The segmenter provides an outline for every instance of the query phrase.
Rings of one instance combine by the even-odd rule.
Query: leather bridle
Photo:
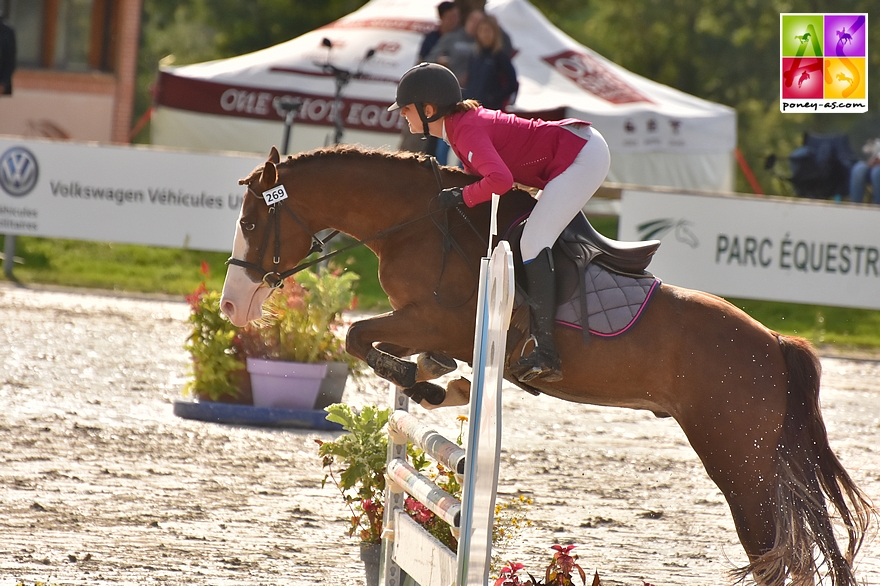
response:
[[[435,209],[423,215],[381,231],[368,238],[360,240],[312,260],[301,263],[286,271],[279,272],[281,242],[280,215],[279,209],[288,213],[301,228],[310,236],[312,243],[307,256],[317,252],[323,252],[324,246],[333,238],[339,234],[340,230],[334,230],[326,237],[322,239],[308,229],[307,225],[294,211],[284,204],[288,200],[282,200],[269,206],[269,211],[271,227],[267,229],[258,252],[262,261],[272,230],[275,234],[273,260],[274,270],[266,270],[260,265],[231,257],[226,261],[226,265],[233,265],[263,273],[261,281],[272,289],[283,287],[283,281],[292,275],[316,265],[332,257],[375,240],[380,239],[409,225],[432,216],[439,211],[446,212],[446,210]],[[443,267],[445,267],[448,250],[453,247],[466,261],[468,257],[452,237],[448,227],[445,212],[442,223],[434,219],[435,224],[444,236],[443,257]],[[439,187],[443,188],[438,165],[435,158],[431,156],[430,161]],[[476,235],[481,238],[479,233],[467,217],[459,208],[455,209]],[[248,184],[247,190],[256,197],[263,198]],[[443,268],[438,279],[437,289],[443,276]],[[435,295],[440,303],[439,295],[435,289]]]
[[[285,200],[269,206],[269,210],[271,226],[266,232],[258,252],[262,260],[272,231],[275,231],[273,260],[274,270],[267,271],[260,265],[231,257],[226,261],[226,265],[233,265],[263,273],[262,282],[272,289],[283,287],[283,280],[301,271],[316,265],[332,257],[363,245],[374,240],[380,239],[409,225],[429,217],[441,210],[436,210],[381,231],[368,238],[361,240],[357,240],[353,243],[330,252],[310,261],[302,262],[291,269],[281,272],[277,270],[280,260],[281,237],[279,208],[289,214],[295,221],[311,238],[312,244],[307,256],[317,252],[323,252],[324,245],[341,232],[335,229],[323,240],[310,232],[305,222],[291,209],[285,205]],[[249,186],[248,190],[257,197],[262,197]]]
[[[341,251],[336,251],[312,261],[301,263],[291,269],[281,272],[277,270],[280,260],[281,237],[279,209],[287,212],[305,232],[310,235],[312,243],[307,256],[317,252],[323,252],[324,246],[333,238],[341,232],[335,230],[323,239],[310,232],[306,224],[293,210],[286,206],[283,201],[269,205],[270,228],[266,230],[263,241],[258,251],[261,261],[265,252],[271,232],[275,231],[273,260],[274,270],[267,271],[260,265],[231,257],[226,261],[226,265],[233,265],[263,273],[262,282],[273,289],[283,287],[283,281],[287,278],[320,262]],[[257,198],[261,197],[248,185],[248,190]]]

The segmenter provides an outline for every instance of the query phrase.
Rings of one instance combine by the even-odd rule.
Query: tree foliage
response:
[[[869,12],[869,71],[877,71],[880,60],[880,27],[870,25],[877,15],[877,0],[655,0],[640,0],[622,3],[618,0],[531,0],[549,20],[578,41],[633,72],[691,94],[736,108],[738,116],[738,145],[766,191],[778,193],[781,188],[763,168],[764,157],[774,152],[784,159],[800,142],[803,131],[847,133],[856,152],[866,139],[880,135],[880,112],[875,108],[867,114],[782,114],[779,110],[779,14],[787,12]],[[362,6],[366,0],[329,0],[318,2],[287,0],[145,0],[142,42],[139,111],[147,109],[147,89],[155,75],[160,58],[182,64],[250,52],[282,42],[330,22]],[[880,95],[880,78],[869,75],[869,97]],[[736,187],[744,191],[751,190],[741,173]],[[482,0],[456,0],[466,5],[480,4]]]
[[[623,5],[615,0],[533,0],[534,4],[567,34],[609,59],[638,74],[696,96],[736,108],[738,117],[738,145],[767,193],[780,193],[781,187],[763,167],[764,158],[773,152],[784,158],[801,142],[803,131],[847,133],[856,152],[866,139],[880,135],[880,112],[875,108],[867,114],[782,114],[779,109],[779,14],[789,12],[867,12],[869,24],[877,10],[877,0],[641,0]],[[876,71],[880,62],[880,27],[869,26],[869,71]],[[868,97],[880,95],[880,78],[869,76]],[[751,191],[743,175],[738,173],[737,188],[741,191]],[[787,174],[784,164],[780,171]]]
[[[150,107],[152,91],[160,63],[182,65],[230,57],[251,52],[278,44],[330,23],[362,6],[367,0],[322,0],[318,3],[292,0],[253,0],[246,2],[235,0],[144,0],[138,69],[135,111],[139,116]],[[145,133],[138,138],[146,139]]]

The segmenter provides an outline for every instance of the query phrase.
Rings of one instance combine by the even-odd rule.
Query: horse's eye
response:
[[[242,229],[246,231],[252,231],[256,228],[254,223],[242,222],[241,225]]]

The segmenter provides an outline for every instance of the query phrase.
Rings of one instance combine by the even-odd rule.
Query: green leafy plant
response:
[[[363,543],[379,543],[381,539],[384,509],[385,472],[388,444],[388,435],[385,427],[392,410],[366,406],[358,412],[346,404],[335,404],[327,407],[328,414],[327,419],[340,424],[347,433],[332,441],[315,440],[319,446],[318,453],[323,459],[323,466],[327,471],[322,483],[322,488],[329,479],[339,490],[351,514],[348,536],[357,536]]]
[[[189,319],[192,328],[184,346],[191,356],[190,372],[191,377],[184,386],[184,393],[217,400],[225,396],[237,397],[240,392],[240,384],[236,374],[245,369],[244,357],[235,344],[239,329],[226,319],[220,310],[220,293],[215,291],[207,291],[203,282],[187,299],[191,309]]]
[[[339,423],[348,433],[331,442],[315,440],[319,447],[318,453],[323,459],[323,467],[328,471],[323,480],[322,487],[330,480],[341,491],[345,504],[351,512],[351,520],[348,532],[349,536],[358,536],[362,542],[378,543],[381,538],[384,509],[385,474],[388,446],[387,423],[392,410],[367,406],[358,411],[345,404],[327,406],[328,420]],[[524,519],[524,509],[532,502],[522,495],[511,499],[509,503],[496,505],[493,541],[494,546],[513,539],[521,528],[531,523]],[[431,462],[424,451],[409,444],[407,448],[407,457],[414,468],[428,477],[441,489],[460,501],[462,494],[462,485],[453,471],[447,469],[441,464]],[[448,524],[437,516],[418,500],[408,496],[404,501],[404,510],[428,532],[454,552],[457,548],[457,540]],[[462,445],[466,416],[458,416],[460,427],[456,443]]]
[[[284,281],[284,287],[272,294],[263,305],[263,317],[247,327],[248,331],[243,338],[246,355],[251,357],[309,363],[336,361],[347,362],[352,371],[357,370],[359,362],[345,352],[341,313],[355,305],[354,287],[359,277],[355,273],[321,267],[317,272],[302,271]]]
[[[245,363],[247,357],[302,362],[346,362],[352,375],[360,374],[361,363],[345,352],[341,312],[355,305],[354,286],[358,278],[354,273],[322,268],[317,273],[302,271],[284,281],[284,287],[271,295],[264,305],[264,317],[242,328],[235,327],[220,310],[221,292],[208,290],[204,282],[187,298],[190,308],[189,323],[193,326],[184,346],[191,356],[190,379],[185,385],[184,393],[214,400],[239,396],[246,379]],[[209,271],[207,264],[202,263],[202,273],[207,279]]]

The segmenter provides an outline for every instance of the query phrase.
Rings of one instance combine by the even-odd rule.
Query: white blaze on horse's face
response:
[[[229,318],[233,324],[240,327],[260,317],[262,313],[262,305],[272,292],[271,288],[264,286],[262,281],[253,281],[248,275],[245,268],[229,264],[220,302],[221,309]],[[248,246],[242,229],[241,214],[236,225],[232,254],[232,258],[245,259]]]

